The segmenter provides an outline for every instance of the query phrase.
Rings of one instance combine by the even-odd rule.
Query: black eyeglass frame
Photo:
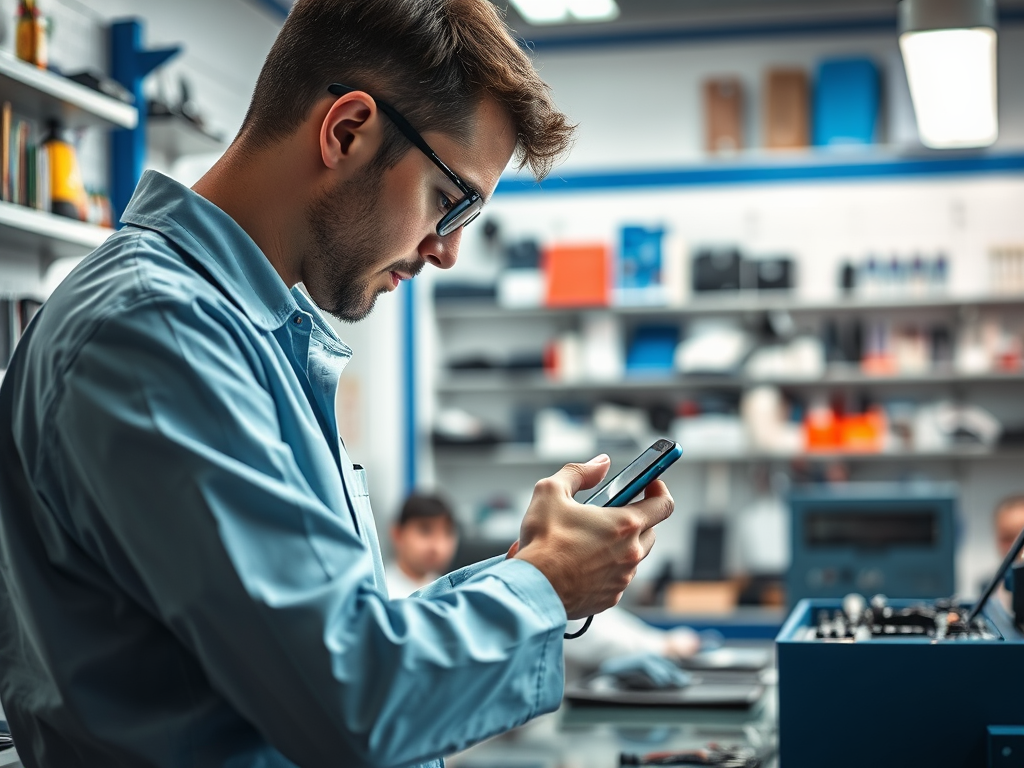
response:
[[[427,143],[419,132],[391,105],[374,97],[375,102],[380,110],[384,113],[407,139],[430,159],[458,188],[465,196],[460,200],[455,202],[450,210],[441,218],[436,227],[437,236],[444,237],[472,222],[479,214],[484,204],[484,198],[477,190],[463,180],[442,161]],[[339,83],[332,83],[327,90],[335,96],[362,90]]]

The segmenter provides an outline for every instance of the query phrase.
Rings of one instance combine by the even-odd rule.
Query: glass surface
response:
[[[924,509],[913,511],[904,509],[878,510],[867,512],[820,512],[810,511],[805,518],[805,541],[808,546],[851,546],[867,548],[883,548],[895,546],[935,546],[938,535],[937,511]]]
[[[668,449],[672,444],[667,441],[659,441],[627,466],[620,474],[615,477],[597,493],[586,501],[587,505],[604,506],[654,464]]]

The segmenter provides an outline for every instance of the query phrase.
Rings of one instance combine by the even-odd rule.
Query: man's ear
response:
[[[392,524],[390,527],[390,534],[393,545],[394,543],[396,546],[400,538],[401,532],[400,526],[396,524]]]
[[[333,170],[341,169],[344,164],[354,168],[360,167],[376,155],[383,138],[381,115],[373,99],[366,92],[354,91],[338,97],[328,110],[321,124],[320,137],[320,147],[322,160],[325,166]]]

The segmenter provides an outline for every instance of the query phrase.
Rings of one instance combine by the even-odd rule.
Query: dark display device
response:
[[[682,455],[682,449],[678,444],[670,440],[660,439],[624,469],[605,484],[602,488],[587,499],[584,504],[606,507],[621,507],[629,503],[640,494],[647,485],[659,476]]]

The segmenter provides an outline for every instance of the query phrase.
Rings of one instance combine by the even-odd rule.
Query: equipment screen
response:
[[[667,441],[659,441],[627,466],[623,471],[616,476],[603,488],[585,503],[598,506],[604,506],[619,494],[631,483],[655,463],[672,444]]]
[[[937,512],[930,509],[910,510],[904,508],[891,510],[875,510],[871,512],[841,511],[809,511],[805,518],[805,541],[808,546],[849,546],[865,548],[884,548],[894,546],[933,546],[937,544],[938,532]]]

